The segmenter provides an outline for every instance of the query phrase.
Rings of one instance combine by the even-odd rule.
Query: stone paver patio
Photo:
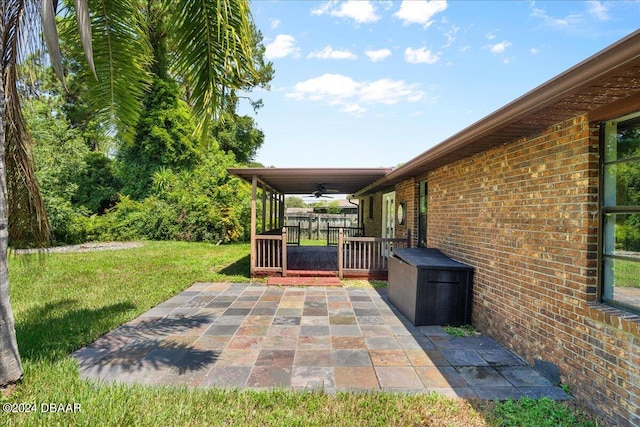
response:
[[[565,399],[570,398],[561,388],[554,386],[517,356],[502,347],[489,336],[451,337],[439,326],[414,327],[387,301],[386,290],[312,287],[306,288],[269,287],[259,284],[198,283],[181,293],[74,353],[83,378],[108,382],[115,381],[153,385],[184,385],[192,387],[215,387],[265,389],[282,388],[302,390],[321,389],[327,392],[344,391],[387,391],[417,393],[433,391],[452,396],[498,399],[523,397]]]

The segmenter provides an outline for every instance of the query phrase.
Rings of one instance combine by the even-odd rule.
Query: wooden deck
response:
[[[338,269],[338,248],[334,246],[329,247],[325,246],[287,246],[287,273],[293,275],[298,271],[319,272],[330,273],[336,276]]]

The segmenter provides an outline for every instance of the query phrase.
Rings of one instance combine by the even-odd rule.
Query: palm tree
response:
[[[224,91],[244,87],[257,78],[249,0],[83,0],[66,1],[58,8],[58,0],[0,0],[0,64],[3,81],[0,85],[0,386],[21,379],[22,371],[9,296],[9,281],[7,263],[9,239],[13,247],[28,245],[43,247],[48,243],[49,226],[33,171],[28,133],[21,113],[17,87],[17,69],[23,56],[34,51],[34,42],[43,33],[52,66],[64,84],[64,75],[58,39],[57,25],[65,32],[73,31],[86,59],[85,72],[81,75],[88,83],[92,105],[96,115],[110,132],[117,132],[121,139],[131,138],[140,110],[141,99],[149,83],[150,50],[145,17],[145,8],[160,7],[171,25],[172,74],[188,87],[189,100],[202,133],[206,133],[209,122],[223,110]],[[77,25],[69,25],[69,19],[77,20]],[[56,22],[56,11],[62,19]]]

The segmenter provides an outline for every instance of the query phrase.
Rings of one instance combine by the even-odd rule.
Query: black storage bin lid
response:
[[[393,250],[394,256],[417,268],[435,268],[456,269],[467,270],[473,268],[467,265],[451,259],[437,249],[429,248],[399,248]]]

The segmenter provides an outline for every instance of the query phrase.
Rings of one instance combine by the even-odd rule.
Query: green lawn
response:
[[[0,413],[0,425],[53,426],[99,425],[104,426],[224,425],[251,426],[350,426],[438,426],[442,425],[469,426],[516,426],[596,425],[587,416],[563,403],[525,400],[497,404],[473,401],[454,400],[434,394],[416,396],[392,394],[304,393],[281,391],[263,392],[253,391],[195,390],[118,385],[98,385],[81,380],[75,362],[69,354],[198,281],[247,281],[249,245],[215,245],[171,242],[146,242],[142,248],[98,252],[50,254],[41,259],[37,256],[15,256],[10,259],[11,293],[19,345],[25,371],[24,379],[15,387],[5,391],[0,403],[35,404],[36,411],[28,414]],[[80,413],[43,413],[50,403],[78,405]],[[357,287],[368,285],[361,282],[350,282]]]

